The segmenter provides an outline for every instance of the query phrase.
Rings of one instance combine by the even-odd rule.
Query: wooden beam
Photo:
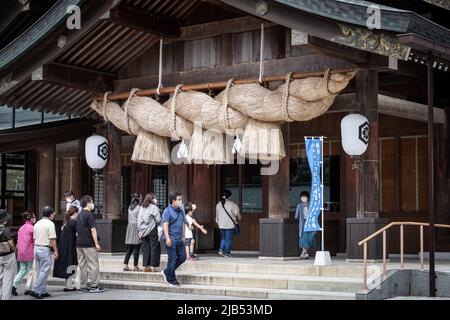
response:
[[[74,119],[56,123],[49,123],[29,127],[25,127],[17,129],[8,130],[0,135],[0,153],[14,152],[34,149],[40,146],[47,145],[50,143],[57,144],[89,136],[92,131],[92,127],[97,122],[90,120],[86,120]]]
[[[427,107],[426,105],[413,102],[384,95],[378,94],[378,112],[381,114],[423,122],[427,122]],[[351,112],[360,112],[356,98],[356,93],[348,93],[346,94],[341,94],[337,96],[334,103],[326,113]],[[435,124],[445,124],[447,121],[445,110],[440,108],[434,107],[434,120]]]
[[[181,24],[177,20],[171,19],[139,9],[122,4],[110,10],[102,18],[115,24],[121,25],[129,28],[139,30],[147,33],[159,35],[165,37],[179,37],[181,33],[180,28]]]
[[[102,93],[108,91],[112,91],[113,87],[113,81],[117,78],[114,74],[97,71],[89,69],[66,65],[58,63],[51,63],[40,67],[32,73],[31,79],[35,81],[43,81],[60,86],[68,87],[91,92]]]
[[[163,76],[163,83],[165,87],[177,85],[178,83],[189,84],[223,81],[233,78],[238,79],[246,79],[256,77],[259,73],[259,62],[246,63],[235,65],[224,66],[220,68],[206,68],[199,70],[177,72]],[[282,74],[286,74],[289,72],[317,72],[322,71],[328,68],[335,69],[340,69],[353,68],[356,66],[341,60],[317,54],[298,57],[291,57],[283,59],[271,60],[264,61],[264,68],[265,76],[270,76]],[[132,88],[149,88],[156,87],[158,83],[158,75],[154,75],[137,78],[114,80],[114,92],[120,92],[129,90]]]
[[[239,33],[257,30],[261,29],[261,23],[265,21],[265,28],[269,28],[276,25],[274,23],[268,22],[258,18],[249,16],[235,18],[199,24],[181,27],[181,34],[179,38],[169,40],[168,42],[173,41],[187,41],[213,37],[221,35],[225,33]]]
[[[88,1],[82,9],[84,13],[83,16],[83,27],[79,30],[68,30],[65,23],[53,31],[45,40],[38,43],[29,49],[21,59],[19,63],[9,63],[4,69],[0,70],[0,101],[3,101],[3,96],[15,87],[26,80],[32,72],[41,66],[50,63],[65,48],[75,43],[97,23],[99,18],[114,4],[114,0],[104,0],[100,4],[95,1]],[[28,36],[36,31],[33,26],[17,39],[16,47],[25,47],[30,46]],[[62,35],[66,37],[65,46],[62,48],[57,46],[57,40]],[[47,19],[49,24],[51,17],[44,16],[43,20]]]

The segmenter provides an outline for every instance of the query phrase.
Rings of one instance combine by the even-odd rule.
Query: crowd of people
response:
[[[53,277],[66,279],[67,286],[63,291],[75,291],[98,293],[105,291],[100,285],[99,253],[101,249],[94,214],[95,205],[91,196],[85,195],[79,200],[75,199],[73,192],[69,191],[65,195],[66,211],[60,236],[58,240],[54,222],[55,210],[47,205],[42,211],[41,218],[38,222],[34,213],[29,211],[22,214],[24,224],[19,228],[16,246],[6,225],[11,216],[4,210],[0,209],[0,299],[7,300],[11,295],[18,295],[18,286],[26,275],[27,283],[24,294],[40,299],[51,296],[47,290],[47,281],[53,263]],[[147,193],[144,198],[138,193],[132,194],[128,212],[128,222],[125,239],[126,250],[123,272],[160,272],[167,283],[172,286],[179,286],[175,270],[186,261],[194,261],[198,259],[195,253],[195,229],[207,235],[207,230],[192,217],[198,207],[192,203],[183,203],[182,194],[178,192],[170,195],[168,205],[161,214],[155,193]],[[216,206],[216,222],[219,228],[221,237],[219,255],[223,257],[231,257],[232,238],[240,233],[239,222],[242,218],[238,205],[231,200],[232,192],[225,190]],[[296,210],[295,217],[299,222],[299,247],[303,249],[300,258],[309,259],[308,249],[315,247],[315,232],[304,232],[304,226],[309,207],[309,194],[305,191],[300,194],[301,201]],[[165,270],[159,270],[161,257],[161,242],[165,247],[168,259]],[[141,250],[143,255],[142,270],[138,265]],[[133,268],[129,268],[129,260],[133,254]]]

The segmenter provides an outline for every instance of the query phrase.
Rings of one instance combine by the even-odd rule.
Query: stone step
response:
[[[359,265],[353,265],[343,264],[328,266],[314,266],[312,260],[308,263],[296,261],[297,262],[277,263],[270,263],[266,261],[244,262],[238,261],[241,259],[227,258],[222,258],[222,260],[205,258],[192,262],[187,262],[180,266],[179,271],[196,272],[205,272],[242,273],[264,274],[277,275],[294,275],[332,277],[344,277],[363,278],[363,266]],[[100,258],[100,266],[101,270],[106,269],[112,269],[121,270],[123,266],[123,258],[113,257],[108,259]],[[160,268],[165,268],[167,263],[167,258],[162,255]]]
[[[349,277],[331,277],[303,276],[244,273],[204,272],[195,272],[177,271],[177,279],[182,283],[191,285],[198,285],[235,287],[256,288],[271,289],[294,290],[328,291],[337,292],[350,292],[354,293],[361,289],[363,285],[362,279]],[[136,282],[165,283],[161,273],[127,272],[108,270],[102,270],[101,278],[105,280],[117,281]]]
[[[239,298],[285,300],[355,300],[355,293],[345,292],[318,291],[308,290],[291,290],[275,289],[253,288],[237,287],[187,284],[183,284],[179,287],[172,287],[165,283],[137,282],[114,280],[102,280],[101,284],[104,288],[134,290],[140,290],[166,292],[190,294],[200,294],[222,296],[230,296]],[[63,285],[65,280],[49,278],[49,285]]]

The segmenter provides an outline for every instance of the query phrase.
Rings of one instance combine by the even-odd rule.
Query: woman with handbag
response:
[[[216,206],[216,222],[219,227],[221,235],[221,240],[219,254],[224,257],[231,257],[231,248],[233,236],[239,234],[239,226],[238,221],[241,220],[241,215],[238,207],[231,199],[232,192],[228,190],[225,190],[220,200]]]
[[[157,204],[156,194],[152,193],[148,193],[145,197],[138,214],[138,233],[139,237],[142,241],[143,261],[144,272],[158,272],[157,268],[160,266],[160,257],[161,253],[160,251],[159,232],[158,227],[161,221],[160,211],[156,204]]]
[[[131,201],[130,205],[128,209],[128,223],[126,233],[125,242],[127,250],[124,261],[124,266],[123,271],[143,271],[138,267],[139,253],[140,253],[141,241],[138,234],[138,226],[137,222],[138,218],[138,214],[141,207],[141,195],[137,193],[133,193],[131,197]],[[133,253],[134,259],[134,268],[132,269],[128,267],[129,259]]]

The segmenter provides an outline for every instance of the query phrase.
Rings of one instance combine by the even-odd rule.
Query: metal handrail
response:
[[[392,227],[398,225],[400,226],[400,269],[403,270],[404,268],[404,226],[407,225],[416,226],[420,226],[420,270],[423,271],[424,269],[424,259],[423,226],[429,226],[429,223],[415,222],[392,222],[384,227],[373,233],[373,234],[358,242],[358,246],[364,245],[363,249],[364,265],[364,289],[368,289],[367,280],[367,242],[374,238],[382,233],[383,235],[383,274],[386,275],[387,273],[387,246],[386,231]],[[442,228],[449,228],[450,230],[450,225],[442,224],[434,224],[435,227]]]

